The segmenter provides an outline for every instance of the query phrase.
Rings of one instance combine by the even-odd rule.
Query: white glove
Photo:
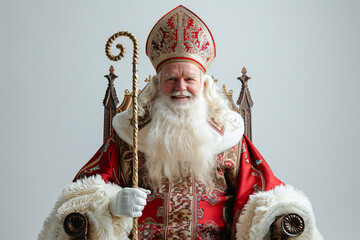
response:
[[[123,188],[123,189],[119,191],[115,197],[112,200],[110,204],[110,212],[116,216],[133,217],[140,217],[142,214],[142,210],[143,210],[146,203],[147,195],[151,193],[149,190],[147,190],[140,188]]]

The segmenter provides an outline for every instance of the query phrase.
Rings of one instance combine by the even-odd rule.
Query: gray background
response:
[[[213,33],[217,47],[217,56],[208,72],[218,78],[220,88],[224,82],[237,98],[241,84],[236,78],[240,76],[242,67],[246,66],[250,77],[249,87],[255,104],[253,111],[254,142],[279,178],[305,192],[312,201],[317,220],[317,224],[326,239],[357,239],[359,220],[359,192],[358,187],[360,116],[359,102],[360,32],[360,2],[355,0],[278,0],[212,1],[59,1],[8,1],[0,0],[0,104],[1,108],[0,129],[1,192],[0,209],[0,235],[2,239],[35,239],[62,189],[70,182],[77,172],[99,148],[102,142],[103,113],[102,102],[107,83],[103,76],[108,73],[109,66],[113,63],[118,77],[116,81],[118,95],[131,88],[130,55],[121,62],[111,63],[104,54],[104,45],[108,37],[119,30],[127,30],[138,36],[140,47],[139,74],[140,88],[145,85],[143,80],[154,71],[144,52],[147,35],[155,23],[161,16],[181,3],[195,12],[204,20]],[[128,45],[128,53],[132,51],[128,40],[123,40]]]

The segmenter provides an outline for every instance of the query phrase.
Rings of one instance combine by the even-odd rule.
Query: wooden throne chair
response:
[[[116,114],[127,110],[132,105],[132,94],[129,90],[125,90],[124,96],[120,105],[119,102],[114,85],[114,81],[117,77],[114,73],[114,69],[112,65],[109,70],[109,74],[105,75],[108,81],[108,84],[103,102],[104,112],[103,140],[104,142],[109,138],[113,131],[112,124],[112,119]],[[233,90],[227,91],[226,86],[223,84],[222,91],[229,101],[232,110],[238,112],[243,117],[244,123],[244,133],[252,142],[252,111],[253,103],[248,86],[248,80],[252,78],[247,75],[247,71],[245,67],[242,70],[242,76],[237,78],[241,83],[241,90],[238,98],[235,104],[233,97]],[[298,236],[304,231],[304,221],[301,216],[294,214],[287,214],[276,219],[271,227],[271,239],[276,240],[280,240]],[[70,239],[84,240],[87,239],[88,227],[89,224],[87,218],[82,214],[74,212],[70,214],[65,218],[63,226]],[[239,142],[236,149],[239,157],[241,148],[240,146],[241,142]],[[152,76],[149,76],[144,82],[149,82]],[[214,82],[218,81],[213,76]]]

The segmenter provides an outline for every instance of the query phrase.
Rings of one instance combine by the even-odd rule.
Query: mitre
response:
[[[216,50],[213,37],[210,31],[206,25],[198,16],[188,9],[180,5],[162,17],[155,25],[152,29],[148,37],[146,45],[146,53],[153,65],[158,74],[165,64],[172,62],[190,62],[195,64],[205,73],[216,55]]]

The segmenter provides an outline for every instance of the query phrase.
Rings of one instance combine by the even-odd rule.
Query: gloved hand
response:
[[[151,193],[151,191],[140,188],[123,188],[123,189],[119,191],[110,204],[110,212],[116,216],[133,217],[140,217],[142,214],[142,210],[143,210],[146,203],[147,195]]]

